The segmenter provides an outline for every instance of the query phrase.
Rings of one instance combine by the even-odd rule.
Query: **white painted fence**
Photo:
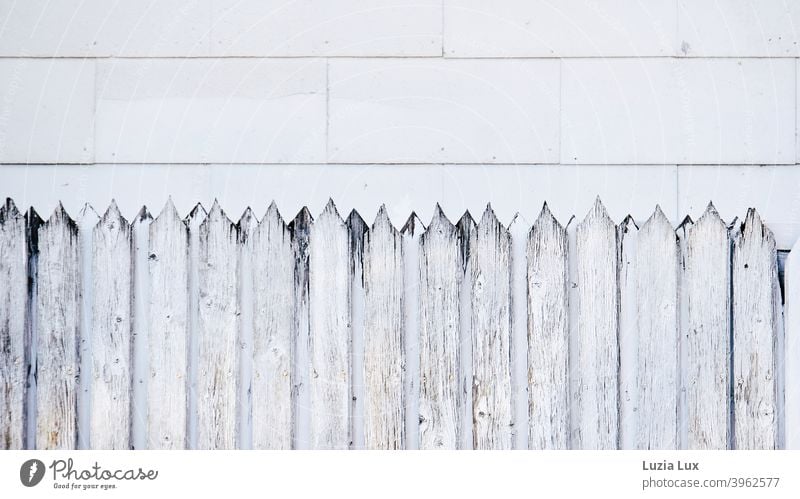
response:
[[[586,218],[561,225],[545,206],[531,225],[519,214],[507,229],[488,206],[477,224],[467,213],[455,226],[438,207],[427,229],[414,214],[398,231],[382,208],[370,227],[355,211],[344,221],[332,201],[315,220],[305,208],[287,225],[273,203],[259,223],[250,209],[234,224],[216,201],[208,213],[199,205],[183,220],[170,201],[154,219],[145,209],[129,224],[113,203],[100,218],[88,204],[76,222],[60,207],[44,222],[32,208],[23,216],[9,198],[0,210],[0,442],[2,448],[203,449],[252,448],[381,449],[615,449],[768,449],[800,446],[800,266],[796,250],[789,255],[783,306],[774,238],[755,210],[727,227],[711,205],[696,223],[687,218],[675,231],[659,208],[640,228],[629,218],[616,226],[598,199]]]

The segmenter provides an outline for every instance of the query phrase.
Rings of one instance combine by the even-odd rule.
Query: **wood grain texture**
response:
[[[456,229],[461,251],[461,257],[462,273],[460,282],[459,299],[460,320],[458,325],[460,349],[458,370],[460,374],[459,385],[461,401],[461,414],[459,418],[461,426],[458,432],[460,436],[457,448],[468,450],[474,448],[473,399],[473,364],[472,301],[473,275],[468,269],[470,265],[471,255],[473,248],[474,236],[477,232],[477,224],[467,209],[456,224]]]
[[[290,449],[293,441],[292,366],[292,354],[295,329],[294,308],[294,284],[295,260],[290,233],[276,206],[272,202],[254,233],[250,244],[253,266],[252,276],[254,308],[253,323],[253,383],[252,387],[253,423],[253,449]]]
[[[740,234],[734,239],[732,264],[733,272],[733,365],[734,387],[734,449],[772,449],[778,446],[777,419],[777,393],[776,386],[775,343],[777,339],[777,325],[775,295],[775,287],[777,283],[777,258],[774,237],[754,209],[749,209]]]
[[[26,412],[27,428],[25,436],[25,449],[36,449],[36,407],[37,393],[36,366],[38,323],[38,279],[39,241],[39,228],[45,223],[32,206],[31,206],[25,213],[25,228],[28,256],[28,266],[27,271],[28,291],[25,330],[25,335],[28,346],[26,353],[26,362],[28,371],[27,380]]]
[[[27,382],[28,360],[25,355],[28,344],[25,327],[28,304],[27,270],[28,257],[25,220],[9,197],[0,208],[0,283],[0,334],[0,450],[19,450],[25,447],[27,396]]]
[[[237,228],[239,240],[238,291],[238,297],[240,309],[238,341],[240,345],[239,356],[238,388],[239,412],[238,416],[239,434],[239,449],[245,449],[249,450],[253,448],[252,421],[253,360],[254,324],[254,258],[252,244],[252,240],[259,223],[252,209],[247,206],[237,223]]]
[[[188,395],[187,438],[187,446],[191,449],[198,449],[198,412],[199,366],[200,316],[200,301],[199,278],[201,264],[200,259],[200,228],[208,215],[202,204],[198,203],[183,220],[189,231],[188,244],[188,322],[189,326],[188,355]]]
[[[638,389],[638,353],[639,335],[638,331],[637,280],[636,266],[639,230],[633,218],[629,215],[617,226],[620,312],[619,319],[620,368],[619,376],[620,402],[619,431],[620,449],[638,449],[638,406],[639,402]]]
[[[350,445],[351,387],[350,260],[349,233],[333,202],[329,201],[323,212],[315,222],[311,231],[309,245],[309,290],[311,375],[310,382],[311,412],[310,427],[311,447],[315,449],[347,449]]]
[[[508,450],[512,448],[512,403],[511,380],[511,237],[507,229],[500,223],[491,207],[487,206],[479,224],[471,235],[470,254],[468,265],[471,307],[472,363],[472,432],[473,448],[480,450]]]
[[[188,344],[189,340],[188,297],[188,228],[181,219],[170,199],[161,212],[151,223],[149,229],[150,238],[148,263],[150,278],[150,286],[148,328],[148,361],[146,438],[148,449],[184,449],[188,447],[187,430],[188,395]]]
[[[381,206],[366,240],[363,263],[365,298],[364,357],[363,372],[365,391],[364,415],[365,447],[369,449],[405,449],[405,407],[404,386],[405,356],[404,348],[405,334],[405,300],[404,263],[402,237],[390,222],[386,208]]]
[[[93,291],[91,341],[91,394],[90,443],[92,449],[125,450],[130,449],[131,407],[131,345],[131,275],[132,263],[131,228],[129,223],[120,213],[117,204],[113,201],[93,231],[92,281]]]
[[[237,447],[239,402],[238,395],[240,345],[238,340],[240,307],[238,297],[238,236],[236,227],[215,201],[206,219],[200,226],[199,243],[199,316],[198,361],[198,435],[197,446],[201,449],[232,449]]]
[[[576,449],[615,449],[618,445],[618,374],[619,358],[618,331],[617,240],[616,227],[598,198],[590,211],[576,229],[576,252],[578,327],[577,355],[578,364],[573,372],[578,377],[577,404],[577,431],[573,444]]]
[[[90,426],[92,417],[91,410],[92,366],[91,347],[93,322],[94,282],[93,254],[94,250],[94,230],[101,218],[89,203],[85,203],[80,211],[76,220],[79,235],[80,289],[80,311],[79,350],[80,362],[79,371],[84,374],[79,380],[79,389],[77,397],[78,449],[90,449]]]
[[[785,407],[786,449],[795,450],[800,450],[800,240],[793,247],[786,260],[784,276],[785,290],[784,312],[785,328]]]
[[[660,208],[656,206],[655,212],[642,226],[638,234],[636,261],[636,281],[638,348],[638,389],[637,448],[642,449],[676,449],[678,444],[678,397],[679,393],[678,354],[678,246],[675,231]]]
[[[78,228],[60,203],[51,216],[38,230],[39,253],[36,277],[38,284],[36,331],[37,344],[36,367],[37,388],[36,397],[36,448],[49,450],[74,449],[77,444],[77,392],[79,388],[80,376],[79,332],[80,328],[80,268]]]
[[[727,228],[714,207],[710,204],[697,222],[686,227],[686,251],[684,259],[684,276],[682,285],[686,301],[686,357],[687,449],[727,449],[729,440],[730,382],[729,368],[730,356],[730,242]]]
[[[569,369],[568,289],[568,242],[566,230],[559,224],[545,204],[529,232],[527,240],[527,259],[528,345],[527,382],[530,401],[529,405],[528,448],[537,450],[552,449],[567,449],[569,445],[569,387],[567,382]]]
[[[369,227],[357,211],[353,208],[347,218],[346,225],[349,236],[350,258],[350,286],[351,340],[350,344],[351,366],[351,389],[350,432],[351,436],[350,449],[365,449],[365,421],[364,417],[365,389],[364,373],[365,333],[365,307],[366,295],[364,279],[364,254],[366,242],[369,234]]]
[[[149,342],[150,276],[150,226],[154,218],[144,205],[131,223],[132,261],[131,283],[132,287],[131,323],[132,337],[132,354],[131,373],[132,379],[131,402],[131,448],[136,449],[147,449],[147,400],[149,373]]]
[[[509,224],[508,231],[511,237],[511,337],[510,344],[511,366],[512,414],[512,449],[528,450],[530,434],[529,417],[530,407],[528,395],[529,390],[528,379],[528,309],[527,288],[528,284],[527,273],[528,262],[527,255],[528,246],[527,241],[530,234],[530,225],[522,214],[516,213]]]
[[[460,385],[460,304],[461,282],[463,278],[461,249],[456,229],[437,205],[432,221],[420,238],[420,306],[419,317],[420,383],[419,409],[420,415],[420,449],[456,449],[460,447],[462,419],[462,391]]]
[[[420,360],[419,337],[420,324],[419,309],[421,297],[420,280],[420,239],[426,228],[416,214],[412,212],[400,231],[402,238],[404,297],[404,338],[403,347],[405,355],[405,365],[403,381],[403,394],[405,402],[405,448],[412,450],[419,449],[420,414],[419,410],[420,384]]]
[[[292,445],[294,449],[311,449],[310,426],[311,422],[310,379],[311,364],[310,355],[309,276],[309,242],[313,219],[308,209],[304,206],[288,226],[292,239],[292,246],[295,260],[294,271],[294,332],[292,357],[293,399],[293,441]]]

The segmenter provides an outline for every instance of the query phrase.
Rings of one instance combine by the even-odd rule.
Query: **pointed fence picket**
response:
[[[0,352],[0,378],[2,385],[0,392],[0,449],[20,449],[24,447],[25,435],[27,428],[26,414],[27,408],[27,384],[28,359],[26,354],[29,344],[25,328],[28,305],[28,256],[25,232],[25,220],[9,198],[0,209],[0,280],[3,284],[0,288]]]
[[[99,221],[90,206],[76,224],[60,205],[45,223],[31,210],[23,217],[10,199],[0,209],[0,447],[9,449],[133,448],[380,449],[614,449],[750,449],[797,448],[800,396],[798,349],[800,277],[796,249],[787,258],[784,300],[779,292],[775,238],[754,210],[728,228],[711,205],[695,223],[687,218],[676,230],[659,208],[638,228],[630,216],[617,227],[598,199],[584,220],[561,225],[546,205],[530,227],[519,214],[507,228],[488,206],[477,224],[467,212],[454,226],[439,207],[426,228],[413,213],[399,232],[383,206],[369,227],[355,211],[343,221],[331,201],[315,221],[305,208],[287,225],[273,203],[259,222],[249,208],[235,225],[216,202],[208,214],[199,205],[183,220],[170,200],[154,220],[145,209],[129,224],[113,202]]]
[[[130,443],[132,331],[131,327],[132,251],[131,226],[113,202],[93,230],[92,275],[92,295],[93,299],[91,330],[91,371],[90,376],[91,388],[90,411],[90,447],[97,449],[129,450]]]

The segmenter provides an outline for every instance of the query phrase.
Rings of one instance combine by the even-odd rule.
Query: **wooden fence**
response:
[[[545,206],[531,226],[520,214],[505,228],[488,206],[478,224],[466,213],[454,226],[439,208],[426,228],[414,214],[398,231],[382,208],[370,226],[354,211],[343,221],[332,201],[315,220],[305,208],[287,225],[273,203],[259,222],[250,209],[234,224],[216,202],[208,213],[199,205],[183,220],[170,201],[154,220],[145,209],[129,224],[113,202],[101,218],[88,205],[75,222],[60,205],[45,222],[32,209],[22,215],[9,198],[0,211],[0,445],[4,448],[72,449],[187,448],[569,449],[769,449],[800,445],[800,291],[800,257],[793,251],[787,267],[786,336],[774,238],[754,209],[728,227],[711,205],[695,223],[688,218],[675,230],[658,207],[641,228],[629,217],[616,226],[598,200],[585,218],[562,226]]]

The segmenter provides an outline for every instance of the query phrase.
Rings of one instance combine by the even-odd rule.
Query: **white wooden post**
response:
[[[618,336],[619,318],[617,248],[616,227],[598,198],[590,211],[577,228],[576,236],[578,331],[577,352],[578,364],[572,371],[579,379],[577,392],[578,426],[572,447],[580,449],[614,449],[618,447],[618,376],[619,354]]]
[[[259,224],[257,219],[251,208],[247,207],[237,223],[239,242],[238,288],[237,292],[240,305],[239,330],[238,334],[239,352],[238,391],[237,395],[239,407],[238,416],[238,432],[237,449],[253,449],[252,421],[253,359],[254,324],[254,259],[252,244],[253,235]]]
[[[405,413],[406,409],[404,387],[405,354],[404,350],[405,320],[405,302],[404,263],[402,237],[390,222],[385,206],[381,207],[366,239],[363,262],[365,299],[364,354],[363,375],[365,390],[364,414],[365,446],[369,449],[405,449]]]
[[[660,208],[656,206],[655,212],[642,226],[638,234],[636,261],[636,287],[638,350],[638,364],[637,369],[638,389],[637,448],[642,449],[676,449],[678,444],[678,401],[679,397],[678,352],[678,246],[675,231]]]
[[[152,222],[149,227],[150,238],[148,263],[150,278],[150,292],[147,334],[148,359],[146,439],[148,449],[184,449],[188,447],[187,423],[188,397],[189,310],[188,293],[188,228],[181,219],[170,199],[161,212]]]
[[[404,298],[403,308],[404,322],[404,334],[403,347],[405,355],[405,371],[403,381],[403,391],[405,403],[405,448],[411,450],[419,449],[420,443],[419,433],[420,429],[420,352],[419,343],[421,292],[420,282],[421,272],[420,264],[421,248],[420,239],[426,228],[417,215],[413,212],[407,220],[401,230],[402,242]]]
[[[777,424],[777,405],[775,351],[777,336],[777,325],[775,295],[774,288],[777,284],[777,259],[775,241],[771,231],[763,223],[755,209],[749,209],[743,227],[733,243],[733,319],[734,443],[735,449],[775,449],[778,443]]]
[[[77,392],[79,388],[80,364],[79,348],[80,314],[80,268],[78,228],[60,203],[53,214],[38,230],[39,255],[36,276],[38,282],[37,311],[37,353],[36,357],[37,389],[36,448],[50,450],[75,449],[77,444]]]
[[[295,260],[294,273],[294,331],[292,356],[293,400],[293,449],[311,449],[311,421],[310,368],[311,364],[310,355],[309,277],[309,246],[310,234],[313,227],[313,219],[308,209],[304,206],[288,226],[292,239],[292,246]]]
[[[239,254],[237,228],[224,213],[216,200],[206,219],[200,226],[199,243],[199,337],[198,348],[199,357],[198,372],[198,449],[233,449],[237,446],[239,405],[238,400],[239,364],[240,348],[238,339],[240,306],[238,298],[238,266]]]
[[[527,242],[527,293],[528,313],[527,320],[528,340],[527,375],[529,398],[529,415],[528,448],[534,450],[564,450],[569,446],[569,366],[568,291],[568,240],[566,231],[558,222],[545,204],[529,232]],[[522,295],[514,298],[522,300]]]
[[[348,230],[331,199],[312,227],[309,243],[309,291],[311,372],[310,377],[311,415],[311,447],[315,449],[347,449],[351,442],[350,426],[351,404],[351,377],[350,254]]]
[[[27,272],[28,260],[25,219],[19,212],[11,199],[7,198],[5,202],[0,208],[0,283],[0,334],[0,419],[0,450],[19,450],[25,447],[27,395],[27,368],[26,350],[30,345],[26,337],[25,326],[27,310],[28,284]]]
[[[350,368],[351,378],[350,382],[351,392],[350,425],[350,449],[365,449],[364,407],[365,399],[364,357],[365,351],[365,297],[364,266],[365,246],[369,233],[369,227],[357,211],[353,208],[346,221],[346,225],[349,236],[350,260],[350,311],[351,337],[350,346],[351,364]]]
[[[730,431],[728,427],[730,404],[730,242],[727,228],[711,203],[703,215],[693,224],[687,227],[684,280],[682,284],[687,302],[686,362],[687,376],[686,397],[687,401],[688,433],[687,448],[692,449],[727,449]]]
[[[463,275],[461,250],[456,229],[437,205],[432,221],[420,239],[420,309],[419,313],[420,391],[419,405],[420,421],[420,449],[459,449],[462,420],[462,397],[460,386],[460,288]]]
[[[472,362],[472,422],[473,448],[481,450],[501,449],[507,450],[512,448],[512,421],[511,360],[510,342],[511,338],[511,237],[507,229],[498,221],[491,206],[487,206],[479,224],[471,237],[470,254],[467,271],[469,275],[471,310]]]
[[[294,269],[295,261],[290,233],[276,206],[272,203],[253,234],[250,246],[252,253],[253,272],[250,277],[253,287],[253,362],[252,393],[253,449],[290,449],[292,445],[293,430],[292,382],[292,350],[294,326]]]
[[[131,317],[132,264],[131,227],[113,201],[93,230],[93,249],[92,260],[93,272],[91,346],[91,376],[90,423],[90,444],[93,449],[126,450],[131,446],[130,438],[131,422]]]
[[[617,228],[618,238],[619,292],[620,307],[619,324],[619,341],[620,355],[619,380],[620,414],[619,429],[620,449],[630,450],[637,449],[638,406],[639,402],[638,389],[638,352],[639,336],[637,326],[637,292],[636,265],[639,230],[633,218],[629,214]]]

